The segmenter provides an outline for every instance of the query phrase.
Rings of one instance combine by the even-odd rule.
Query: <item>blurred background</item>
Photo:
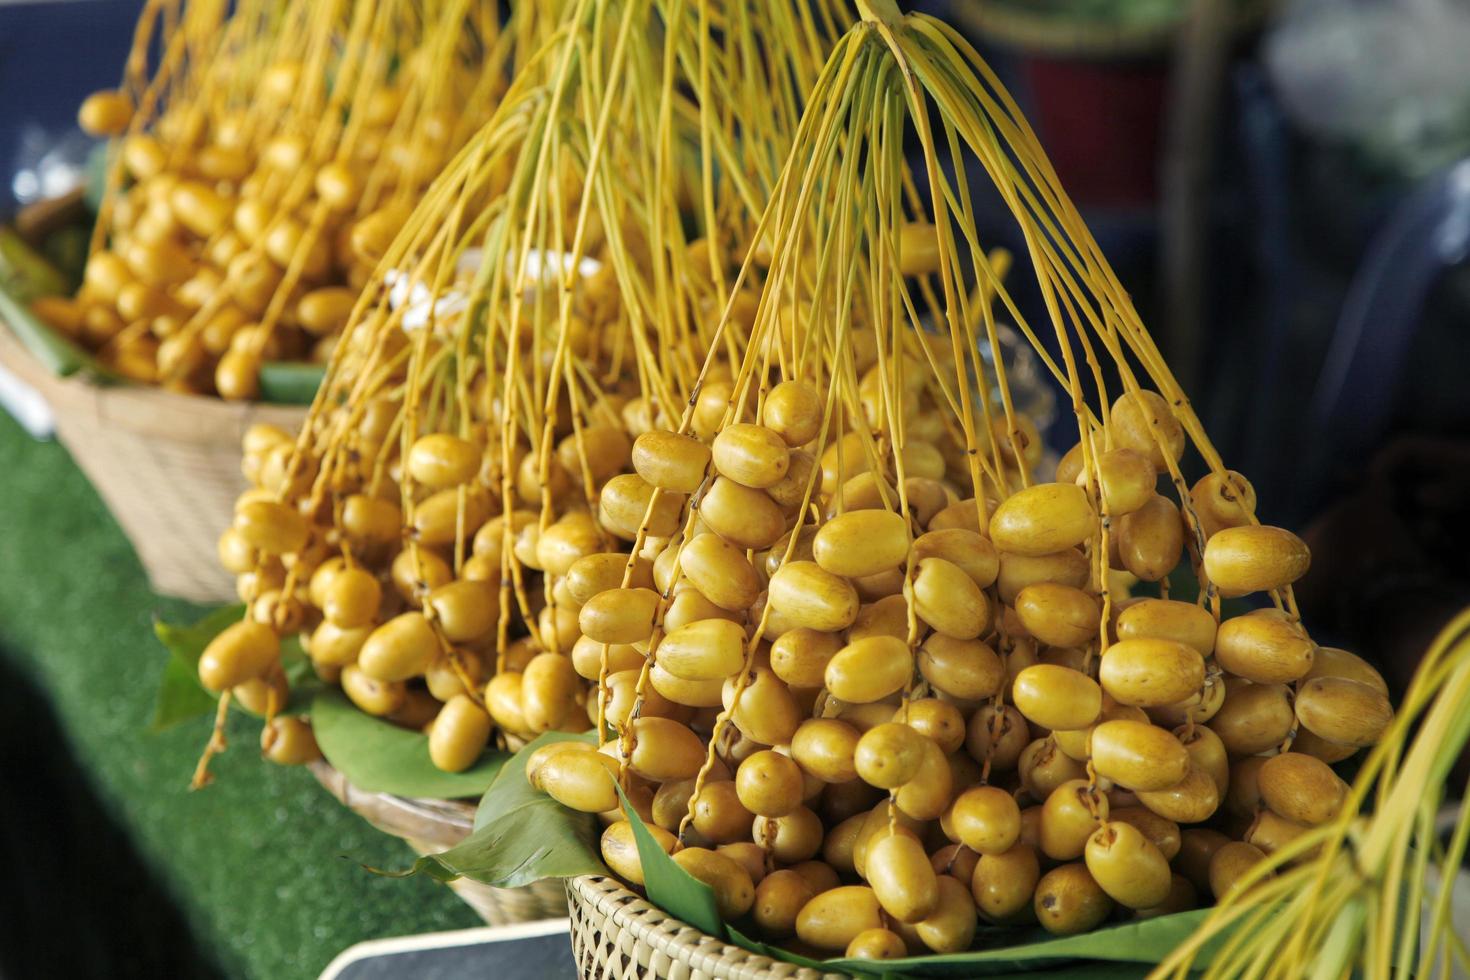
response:
[[[1370,655],[1400,687],[1432,633],[1470,598],[1470,155],[1470,4],[1457,0],[929,0],[915,4],[962,27],[1022,103],[1062,179],[1132,296],[1227,462],[1254,481],[1263,521],[1304,531],[1315,562],[1298,592],[1316,638]],[[189,942],[152,943],[148,936],[191,936],[199,915],[175,912],[175,897],[104,816],[40,696],[7,657],[0,657],[7,733],[0,752],[0,860],[33,890],[0,890],[0,977],[209,975],[220,965]],[[74,186],[91,145],[74,124],[80,99],[119,78],[140,0],[0,1],[0,216]],[[37,949],[63,909],[69,926],[92,938],[93,953]],[[1008,217],[994,200],[980,221],[982,241],[1024,252]],[[1064,405],[1053,416],[1053,447],[1063,451],[1076,436]],[[1025,311],[1045,321],[1020,269],[1010,278]],[[101,842],[102,864],[71,846],[80,837]],[[0,470],[25,463],[22,451],[0,447]],[[0,646],[24,643],[13,624],[0,623]],[[18,485],[0,476],[0,498],[8,505]],[[101,883],[79,897],[80,881]]]

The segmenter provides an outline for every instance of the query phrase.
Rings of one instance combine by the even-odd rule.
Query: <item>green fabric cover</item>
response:
[[[0,670],[18,692],[33,684],[49,701],[64,744],[28,744],[12,724],[0,749],[59,767],[71,767],[117,830],[77,831],[60,863],[35,853],[23,861],[29,889],[82,905],[96,888],[81,878],[94,866],[110,875],[117,848],[136,850],[153,893],[171,898],[178,911],[153,918],[116,914],[117,928],[132,930],[121,946],[136,958],[151,948],[198,948],[192,963],[172,966],[198,976],[313,977],[341,950],[361,940],[478,925],[478,919],[448,889],[422,876],[400,881],[378,877],[361,867],[402,868],[414,857],[407,846],[374,830],[320,789],[307,771],[265,764],[257,754],[258,721],[237,715],[231,726],[231,749],[214,762],[215,785],[190,793],[188,780],[209,731],[205,720],[156,735],[147,731],[164,652],[152,635],[153,615],[189,623],[204,610],[152,595],[134,553],[102,502],[59,444],[36,444],[0,411]],[[64,799],[33,803],[37,852],[50,847],[57,827],[87,826],[86,821],[68,822]],[[10,813],[26,795],[11,793],[11,805],[0,805],[1,837],[26,832],[27,822]],[[74,975],[135,975],[96,963]],[[122,899],[101,888],[102,896],[125,905],[142,886],[131,882]],[[53,905],[49,916],[73,914]]]

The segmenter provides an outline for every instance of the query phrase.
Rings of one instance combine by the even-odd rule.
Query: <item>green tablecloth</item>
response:
[[[0,412],[0,703],[0,852],[11,911],[0,928],[0,970],[8,960],[15,976],[205,976],[312,977],[342,949],[363,939],[472,926],[479,920],[446,889],[425,879],[384,880],[360,866],[402,868],[412,855],[406,846],[375,831],[327,795],[303,769],[287,770],[260,761],[255,741],[259,723],[237,719],[230,751],[215,761],[216,784],[198,793],[186,788],[208,728],[204,720],[157,735],[147,732],[163,653],[151,634],[151,616],[188,621],[201,610],[153,595],[127,542],[82,474],[58,444],[36,444]]]

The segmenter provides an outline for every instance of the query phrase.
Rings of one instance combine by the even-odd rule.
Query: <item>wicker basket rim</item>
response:
[[[339,802],[382,833],[399,838],[420,855],[437,853],[459,844],[472,831],[474,807],[462,801],[416,798],[359,790],[325,760],[318,760],[308,766],[314,777]],[[560,917],[566,914],[566,892],[559,880],[539,880],[517,888],[488,885],[466,878],[459,878],[447,884],[488,923],[496,925]]]
[[[346,776],[324,759],[309,763],[309,768],[318,781],[342,803],[358,813],[365,807],[371,807],[376,815],[399,818],[419,824],[423,828],[437,827],[448,833],[456,833],[461,837],[473,831],[474,806],[464,801],[400,796],[388,793],[363,790],[352,784]]]
[[[105,382],[84,373],[63,377],[56,375],[39,362],[8,326],[0,334],[6,365],[47,399],[135,433],[174,440],[207,442],[236,441],[249,425],[258,421],[276,424],[294,430],[307,415],[307,407],[257,402],[231,402],[218,398],[167,391],[160,388],[123,382]]]
[[[847,974],[822,972],[788,963],[723,942],[668,914],[610,877],[584,874],[567,880],[570,900],[588,905],[596,915],[609,919],[618,927],[670,958],[688,963],[693,969],[709,976],[729,975],[731,969],[742,971],[742,975],[760,974],[804,980],[846,980]]]

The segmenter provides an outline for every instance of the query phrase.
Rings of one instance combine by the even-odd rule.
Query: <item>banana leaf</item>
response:
[[[982,944],[1004,944],[957,954],[920,956],[882,962],[839,958],[819,961],[755,940],[719,918],[710,888],[692,877],[659,848],[635,812],[625,802],[624,811],[633,826],[649,900],[668,913],[708,933],[755,952],[801,966],[856,975],[903,978],[970,977],[1005,978],[1025,975],[1041,978],[1078,977],[1142,977],[1193,932],[1208,910],[1199,910],[1126,923],[1071,937],[1051,937],[1042,930],[982,929],[979,935]],[[1196,962],[1207,966],[1212,950],[1225,940],[1223,936],[1211,944]]]
[[[277,404],[310,405],[324,376],[324,367],[318,364],[297,362],[266,362],[260,368],[260,393],[263,401]]]
[[[632,826],[649,900],[665,911],[715,937],[733,940],[733,931],[727,929],[718,912],[713,891],[708,885],[692,876],[667,855],[655,840],[620,788],[624,814]]]
[[[464,841],[448,850],[421,858],[400,876],[422,873],[446,882],[462,877],[498,887],[516,887],[547,878],[608,873],[599,856],[597,819],[594,815],[574,812],[529,785],[525,775],[525,763],[528,756],[542,746],[553,742],[573,740],[590,741],[591,735],[550,732],[540,736],[510,758],[502,758],[496,776],[484,794],[476,813],[474,830]]]
[[[64,377],[82,370],[105,374],[98,364],[79,347],[56,332],[31,310],[30,304],[36,297],[59,294],[66,290],[65,278],[9,228],[0,227],[0,318],[27,350],[53,374]]]
[[[198,662],[205,648],[213,638],[243,615],[244,605],[236,604],[216,609],[192,625],[177,625],[158,620],[154,623],[155,635],[168,652],[155,700],[155,711],[149,729],[156,732],[214,712],[217,696],[204,689],[198,681]],[[320,685],[298,638],[292,636],[283,640],[281,647],[282,664],[291,690],[291,696],[284,710],[304,711]]]
[[[463,772],[451,773],[437,769],[430,758],[426,734],[406,729],[362,712],[336,687],[322,687],[311,701],[310,713],[313,731],[324,758],[357,789],[408,797],[440,799],[455,799],[479,796],[493,783],[508,755],[494,750],[485,752],[476,764]]]
[[[156,697],[154,716],[150,726],[153,731],[162,731],[188,720],[205,715],[214,710],[216,698],[198,682],[197,665],[204,648],[221,631],[240,618],[244,607],[237,605],[219,608],[192,625],[174,625],[155,619],[154,634],[169,653]]]

